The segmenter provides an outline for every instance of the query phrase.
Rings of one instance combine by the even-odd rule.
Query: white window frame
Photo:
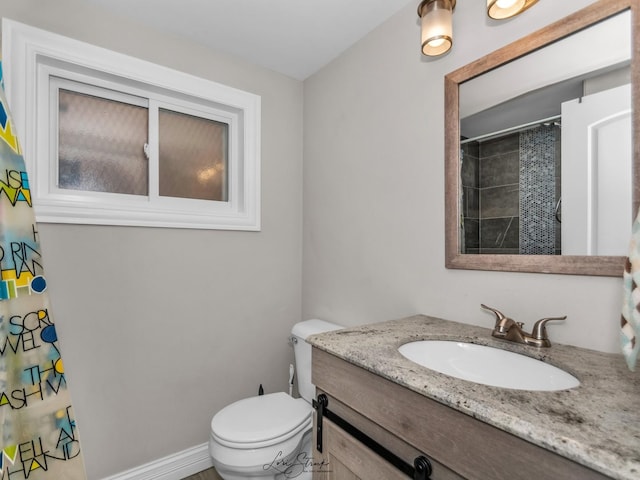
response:
[[[26,25],[4,18],[2,24],[3,63],[5,90],[26,163],[37,222],[237,230],[260,231],[260,96]],[[57,183],[57,137],[53,135],[57,114],[57,90],[51,86],[55,78],[88,84],[147,99],[150,110],[150,122],[157,122],[157,108],[164,108],[229,124],[228,202],[164,197],[158,195],[157,172],[150,167],[149,196],[143,196],[59,189]],[[149,156],[157,159],[157,138],[149,138]]]

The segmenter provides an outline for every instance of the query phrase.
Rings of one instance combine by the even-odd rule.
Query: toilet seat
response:
[[[253,449],[267,447],[281,442],[308,428],[312,422],[312,407],[302,398],[295,399],[283,392],[279,392],[243,399],[235,402],[224,408],[215,415],[211,422],[211,431],[213,437],[219,444],[236,449]]]

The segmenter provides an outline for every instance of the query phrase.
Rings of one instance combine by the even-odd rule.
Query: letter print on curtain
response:
[[[87,480],[75,419],[65,376],[43,272],[37,228],[33,211],[26,168],[11,120],[3,88],[0,84],[0,480]]]

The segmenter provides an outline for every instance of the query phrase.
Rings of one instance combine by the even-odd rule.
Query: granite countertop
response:
[[[604,353],[555,343],[548,349],[520,345],[494,338],[489,329],[421,315],[406,318],[314,335],[307,340],[311,345],[466,414],[616,479],[635,480],[640,479],[640,374],[629,371],[621,355]],[[580,386],[567,390],[548,392],[515,390],[482,385],[454,378],[423,367],[403,357],[396,349],[402,344],[425,339],[456,340],[497,347],[530,356],[564,369],[579,379]]]

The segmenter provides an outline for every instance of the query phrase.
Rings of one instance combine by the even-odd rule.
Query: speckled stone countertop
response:
[[[306,340],[312,345],[425,396],[616,479],[640,480],[640,373],[629,372],[621,355],[610,354],[559,344],[540,349],[495,339],[489,329],[421,315],[315,335]],[[396,349],[402,344],[425,339],[456,340],[497,347],[530,356],[564,369],[579,379],[580,386],[567,390],[548,392],[515,390],[482,385],[454,378],[423,367],[403,357]]]

